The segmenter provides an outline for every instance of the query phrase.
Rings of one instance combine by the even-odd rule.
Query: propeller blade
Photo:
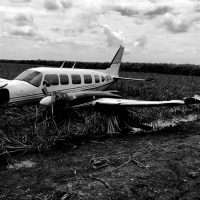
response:
[[[46,84],[44,84],[42,88],[42,91],[45,96],[49,95],[48,94],[47,87],[46,89]]]
[[[52,92],[51,98],[52,96],[51,101],[51,107],[52,117],[54,113],[54,106],[55,96],[55,92]]]

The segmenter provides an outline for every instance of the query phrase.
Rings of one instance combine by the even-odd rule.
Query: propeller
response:
[[[54,112],[54,108],[55,96],[56,98],[55,92],[52,92],[51,97],[51,112],[53,117]]]
[[[43,83],[42,91],[45,96],[48,96],[47,86],[50,86],[46,80],[44,80]]]
[[[45,96],[45,97],[41,99],[40,104],[41,105],[48,108],[49,107],[51,107],[51,112],[53,117],[54,112],[54,108],[55,96],[56,98],[55,92],[52,92],[51,95],[48,95],[47,85],[48,86],[50,86],[48,82],[46,81],[44,81],[43,84],[42,91]]]

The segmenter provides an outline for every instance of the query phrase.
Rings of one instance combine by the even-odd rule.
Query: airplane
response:
[[[104,70],[82,69],[74,68],[75,63],[72,68],[63,68],[64,62],[60,68],[50,67],[39,67],[26,70],[20,74],[13,80],[0,79],[0,105],[11,104],[15,104],[20,105],[24,104],[37,103],[45,107],[52,107],[56,103],[64,107],[70,107],[72,108],[89,106],[128,107],[126,106],[139,107],[171,106],[175,106],[200,102],[200,96],[191,97],[188,101],[188,98],[183,100],[157,101],[147,101],[122,99],[120,95],[116,94],[116,91],[112,91],[106,90],[111,84],[120,79],[124,80],[143,81],[149,81],[152,79],[140,79],[120,77],[119,72],[121,62],[124,50],[124,46],[120,46],[108,68]],[[53,107],[52,112],[53,114]]]
[[[76,92],[85,91],[86,94],[94,96],[90,91],[100,91],[104,90],[112,83],[117,79],[129,79],[120,77],[119,78],[118,74],[124,48],[121,46],[112,61],[109,68],[105,70],[98,70],[78,69],[74,68],[75,63],[72,68],[63,68],[64,62],[60,68],[47,67],[43,67],[33,68],[26,70],[20,74],[13,80],[9,80],[0,78],[0,105],[9,104],[19,104],[38,103],[44,96],[44,90],[43,92],[44,82],[48,88],[48,95],[54,92],[59,92],[66,93],[70,95]],[[118,97],[111,92],[107,91],[108,92],[93,92],[97,95],[103,97]],[[144,79],[133,79],[138,80],[144,81]]]

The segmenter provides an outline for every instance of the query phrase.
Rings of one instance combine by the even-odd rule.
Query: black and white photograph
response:
[[[200,0],[37,0],[1,0],[0,7],[0,192],[0,200],[153,200],[200,200]]]

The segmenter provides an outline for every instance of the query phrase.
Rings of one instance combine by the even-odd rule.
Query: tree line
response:
[[[127,63],[122,63],[121,66],[120,71],[140,72],[149,73],[171,74],[178,75],[183,75],[200,76],[200,67],[199,65],[189,64],[180,64],[160,63],[133,63],[125,62]],[[31,65],[31,67],[46,66],[56,67],[60,67],[62,65],[64,61],[34,60],[0,60],[0,63],[7,63],[18,64],[22,64]],[[105,69],[109,67],[110,63],[106,62],[101,63],[99,62],[77,62],[75,68],[96,69]],[[72,61],[66,61],[64,65],[64,68],[70,68],[73,66],[74,62]]]

